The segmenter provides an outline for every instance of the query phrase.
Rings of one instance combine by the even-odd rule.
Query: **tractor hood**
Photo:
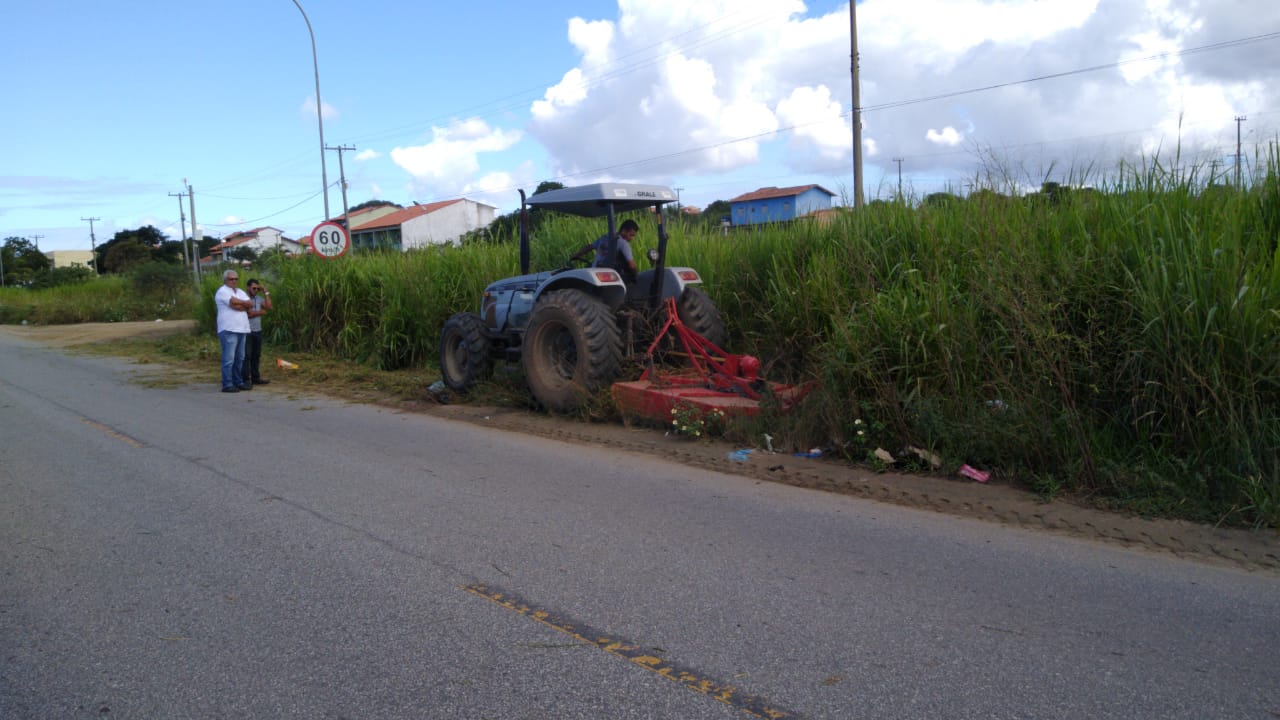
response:
[[[677,201],[677,194],[666,186],[619,183],[598,183],[589,185],[565,188],[536,194],[527,199],[528,205],[585,217],[601,217],[609,214],[609,205],[617,213],[654,206]]]

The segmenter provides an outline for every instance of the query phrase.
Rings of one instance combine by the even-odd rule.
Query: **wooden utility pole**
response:
[[[1241,188],[1241,167],[1242,163],[1241,140],[1241,126],[1243,122],[1247,120],[1247,116],[1236,116],[1234,119],[1237,125],[1237,150],[1236,154],[1235,179],[1237,189]]]
[[[347,188],[342,153],[345,151],[353,151],[357,148],[353,146],[346,146],[330,147],[326,146],[325,150],[332,150],[338,152],[340,174],[340,184],[342,193],[343,209],[343,220],[342,225],[350,231],[347,215],[348,211]],[[326,217],[326,220],[330,219]]]
[[[187,195],[189,204],[191,219],[193,254],[193,280],[196,288],[199,289],[200,285],[199,244],[202,237],[202,233],[199,229],[197,223],[194,202],[194,192],[191,185],[187,183]]]
[[[187,196],[185,192],[178,193],[168,193],[169,196],[178,198],[178,205],[180,212],[180,220],[184,258],[184,263],[191,263],[191,244],[186,232],[185,217],[185,213],[182,199]]]
[[[93,223],[102,219],[92,217],[90,218],[81,218],[82,221],[86,221],[90,223],[91,235],[91,249],[95,273],[97,276],[101,274],[98,261],[96,255],[96,238],[94,232],[94,227]]]
[[[856,7],[856,0],[850,0],[852,101],[853,164],[855,203],[855,208],[861,208],[863,204],[862,135],[859,66],[859,58],[857,42]]]

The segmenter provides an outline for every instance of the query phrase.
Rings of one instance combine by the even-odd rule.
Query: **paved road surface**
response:
[[[0,338],[0,718],[1187,718],[1274,718],[1280,715],[1280,578],[734,477],[630,455],[361,406],[267,392],[222,395],[213,385],[166,388],[130,381],[140,367]]]

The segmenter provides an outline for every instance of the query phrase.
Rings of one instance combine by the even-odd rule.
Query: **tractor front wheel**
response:
[[[458,313],[448,318],[443,327],[440,343],[440,366],[442,378],[446,385],[456,392],[463,393],[480,381],[486,379],[491,375],[493,365],[489,342],[483,320],[475,313]]]
[[[540,298],[533,309],[523,343],[521,360],[532,395],[545,407],[555,412],[568,412],[580,407],[584,400],[615,381],[621,370],[621,341],[613,314],[601,300],[585,292],[570,289],[552,291]]]

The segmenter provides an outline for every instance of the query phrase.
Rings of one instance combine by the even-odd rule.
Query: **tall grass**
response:
[[[35,291],[22,288],[0,288],[0,324],[28,323],[33,325],[136,321],[191,317],[194,302],[189,283],[178,287],[171,284],[139,282],[136,277],[114,275],[94,278],[86,282],[59,286]]]
[[[1274,147],[1265,179],[1246,192],[1219,187],[1203,190],[1156,163],[1127,169],[1101,190],[1015,200],[988,193],[966,202],[917,208],[881,203],[826,227],[775,228],[707,243],[716,246],[693,260],[716,285],[712,293],[731,319],[737,342],[780,369],[822,380],[822,390],[786,421],[797,445],[826,442],[855,454],[863,451],[854,422],[869,415],[885,429],[881,441],[895,450],[907,445],[930,446],[955,463],[982,464],[1048,493],[1064,489],[1092,493],[1132,507],[1185,514],[1233,514],[1253,522],[1280,523],[1280,382],[1278,209],[1279,194]]]
[[[728,322],[731,349],[760,356],[767,377],[818,383],[818,389],[790,415],[765,420],[776,441],[804,448],[821,445],[859,460],[878,445],[895,453],[910,445],[934,450],[952,468],[966,462],[1048,495],[1068,491],[1139,511],[1280,527],[1280,163],[1274,143],[1257,163],[1267,170],[1246,189],[1207,186],[1200,168],[1168,167],[1157,158],[1119,169],[1091,190],[1063,190],[1018,199],[984,191],[966,200],[925,204],[875,203],[825,224],[802,222],[730,233],[673,226],[668,263],[696,267]],[[323,351],[386,369],[435,364],[440,327],[452,312],[477,309],[486,284],[518,273],[518,247],[511,241],[392,254],[368,253],[336,261],[307,258],[285,260],[261,269],[277,308],[263,323],[273,344]],[[561,267],[571,253],[603,231],[602,221],[553,217],[533,242],[533,270]],[[204,330],[212,331],[215,276],[207,276],[196,313]],[[637,257],[657,242],[648,220],[635,247]],[[22,315],[12,294],[4,294],[4,318]]]

